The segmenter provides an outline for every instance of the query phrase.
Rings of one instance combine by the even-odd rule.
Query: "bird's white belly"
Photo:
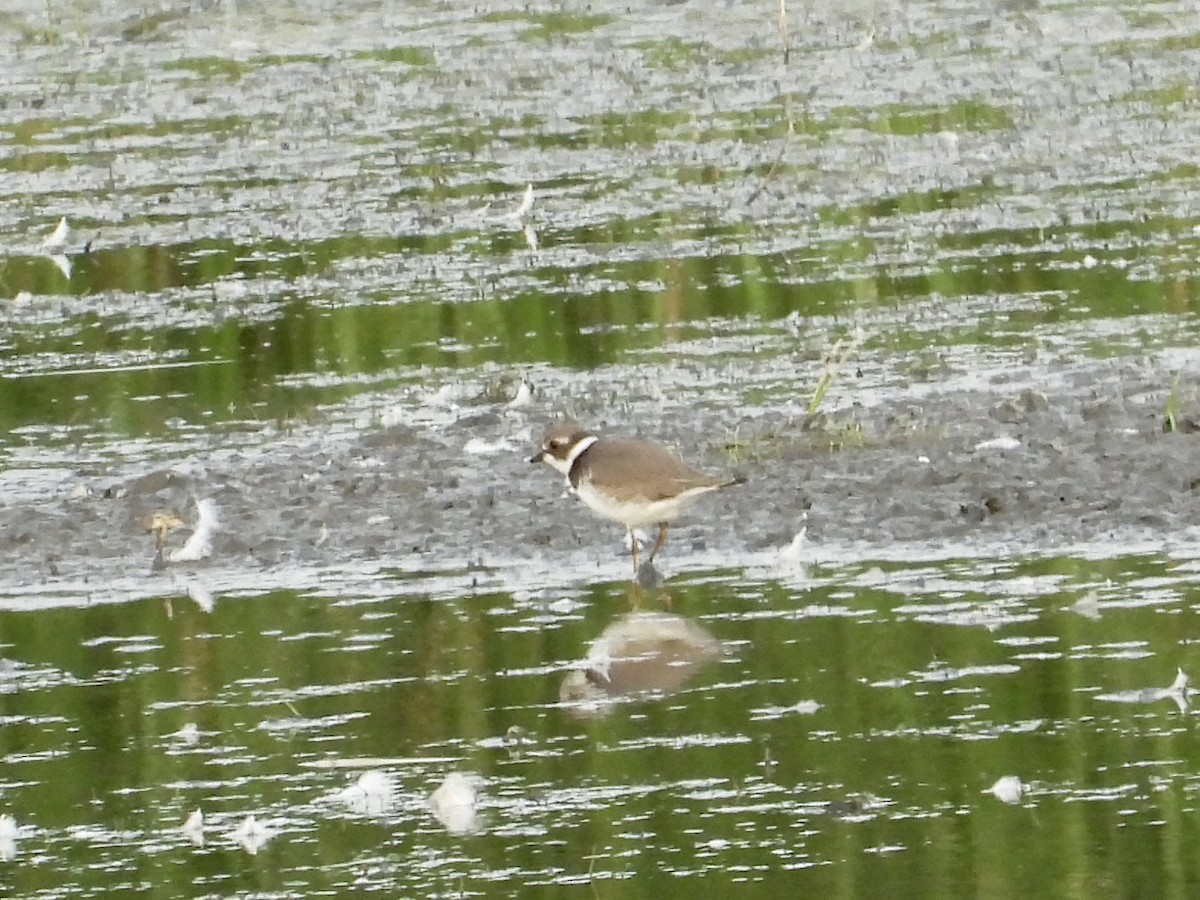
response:
[[[701,494],[713,489],[709,487],[691,489],[675,497],[653,501],[624,502],[594,489],[590,482],[582,480],[575,491],[587,506],[603,517],[619,522],[630,528],[643,527],[672,520]]]

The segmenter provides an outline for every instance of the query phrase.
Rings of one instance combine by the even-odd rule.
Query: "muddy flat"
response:
[[[30,898],[122,892],[503,897],[757,895],[857,896],[855,885],[889,884],[898,896],[1188,895],[1199,761],[1191,735],[1200,490],[1196,57],[1200,15],[1189,3],[590,3],[584,7],[433,2],[77,4],[16,1],[0,13],[0,651],[0,882]],[[528,463],[547,426],[561,418],[666,445],[701,470],[746,477],[680,516],[655,572],[635,583],[622,527],[593,515],[548,468]]]

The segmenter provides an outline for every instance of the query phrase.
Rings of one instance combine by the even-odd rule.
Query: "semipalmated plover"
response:
[[[590,508],[602,516],[625,525],[630,535],[635,579],[639,572],[639,550],[634,528],[656,525],[660,531],[649,558],[650,563],[666,542],[669,522],[700,496],[708,492],[745,482],[743,477],[714,477],[697,470],[663,447],[641,440],[599,436],[573,422],[563,422],[550,428],[544,437],[540,451],[530,458],[531,463],[544,462],[565,475],[569,486]]]

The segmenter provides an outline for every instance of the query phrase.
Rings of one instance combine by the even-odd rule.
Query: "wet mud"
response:
[[[664,575],[767,564],[785,547],[807,560],[933,554],[1027,554],[1104,541],[1111,547],[1191,540],[1196,511],[1194,250],[1194,107],[1186,101],[1195,10],[1171,5],[1151,15],[1113,5],[809,5],[780,20],[775,6],[599,3],[577,14],[438,4],[298,4],[285,16],[233,4],[192,3],[157,14],[22,2],[0,24],[14,60],[10,101],[0,109],[11,202],[0,209],[9,249],[2,275],[0,595],[9,606],[89,602],[155,595],[195,576],[237,593],[285,587],[378,591],[381,572],[451,594],[466,588],[548,589],[568,581],[629,578],[621,531],[563,495],[560,480],[523,462],[547,424],[566,412],[591,426],[663,441],[701,467],[747,475],[747,485],[706,499],[678,522],[660,562]],[[212,501],[211,539],[186,543],[201,501]],[[530,406],[509,405],[523,376],[536,388]],[[832,373],[826,361],[839,340],[855,347]]]
[[[587,395],[598,386],[545,371],[529,407],[470,402],[437,412],[438,422],[376,422],[356,428],[308,426],[240,447],[191,453],[163,466],[78,467],[47,488],[54,500],[35,494],[0,506],[0,578],[10,599],[66,600],[80,593],[104,601],[108,585],[122,585],[113,595],[161,592],[173,573],[210,575],[231,590],[297,586],[323,570],[457,576],[454,589],[500,581],[514,588],[629,577],[623,529],[597,517],[565,491],[561,477],[527,461],[547,423],[569,411],[595,428],[658,439],[705,469],[744,474],[748,483],[703,500],[677,521],[659,564],[663,574],[760,564],[783,552],[805,528],[801,559],[1039,554],[1094,544],[1167,546],[1194,538],[1200,476],[1193,403],[1171,401],[1172,370],[1144,359],[1081,362],[1063,371],[1000,369],[970,388],[930,388],[891,400],[869,390],[812,417],[785,405],[718,408],[633,401],[617,413],[587,408]],[[196,524],[201,499],[215,502],[218,522],[207,559],[174,561]],[[151,518],[160,512],[177,516],[181,524],[165,534],[164,559],[157,564]],[[846,391],[857,390],[848,372]],[[1164,429],[1170,411],[1175,430]]]

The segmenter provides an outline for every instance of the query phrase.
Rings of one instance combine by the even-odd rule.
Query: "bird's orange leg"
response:
[[[650,555],[650,560],[652,563],[656,555],[666,543],[668,534],[668,522],[659,522],[659,534],[653,549]]]

